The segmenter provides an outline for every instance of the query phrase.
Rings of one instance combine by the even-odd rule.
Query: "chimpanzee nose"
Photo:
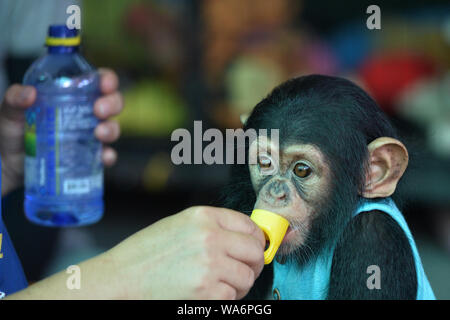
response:
[[[269,184],[267,187],[267,197],[266,201],[270,202],[272,205],[281,206],[285,206],[290,200],[290,193],[289,188],[287,185],[286,181],[280,180],[274,180],[276,181],[269,182]]]
[[[275,181],[270,185],[269,189],[270,195],[275,198],[280,199],[281,199],[286,197],[287,189],[286,191],[287,188],[285,184],[279,181]]]

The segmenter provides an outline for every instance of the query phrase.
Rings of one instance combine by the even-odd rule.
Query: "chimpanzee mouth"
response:
[[[282,241],[282,243],[284,243],[288,242],[293,238],[294,234],[298,229],[299,228],[289,226]]]

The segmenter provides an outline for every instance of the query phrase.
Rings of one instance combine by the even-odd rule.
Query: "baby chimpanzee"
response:
[[[279,129],[279,145],[270,140],[265,152],[259,152],[258,139],[246,145],[246,156],[258,159],[254,164],[236,164],[232,169],[232,181],[225,191],[224,206],[247,213],[256,208],[266,209],[279,214],[289,220],[290,225],[273,264],[265,269],[248,296],[252,298],[269,298],[272,292],[274,298],[280,299],[435,299],[434,295],[423,269],[412,235],[401,213],[391,198],[408,164],[408,153],[389,121],[373,99],[360,88],[348,80],[330,76],[310,75],[290,80],[275,88],[269,96],[258,103],[244,124],[244,129]],[[276,167],[271,175],[264,174],[264,170]],[[278,160],[274,164],[273,154],[279,154]]]

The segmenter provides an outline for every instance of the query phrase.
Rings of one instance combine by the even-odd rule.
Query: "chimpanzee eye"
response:
[[[268,169],[270,168],[272,163],[271,162],[270,158],[265,156],[258,156],[258,164],[261,169]]]
[[[301,178],[305,178],[309,176],[310,175],[312,170],[311,169],[307,164],[303,163],[297,163],[294,168],[294,170],[293,170],[295,175]]]

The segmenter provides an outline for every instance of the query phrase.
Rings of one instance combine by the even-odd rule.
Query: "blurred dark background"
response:
[[[117,166],[106,170],[105,216],[98,224],[82,228],[58,229],[38,227],[25,220],[23,209],[23,190],[18,190],[3,199],[4,219],[31,282],[106,250],[133,233],[159,219],[193,205],[214,203],[228,176],[228,167],[221,165],[172,165],[170,152],[174,144],[170,140],[171,131],[179,127],[191,129],[195,120],[203,120],[203,128],[240,128],[239,116],[246,113],[277,84],[294,76],[317,73],[343,76],[355,81],[372,95],[397,125],[411,153],[411,164],[402,182],[405,216],[415,237],[424,266],[437,298],[450,298],[450,126],[450,4],[446,1],[377,1],[381,11],[381,30],[369,30],[366,26],[368,1],[295,0],[94,0],[77,1],[61,0],[0,0],[0,98],[10,83],[21,82],[25,70],[45,49],[43,45],[48,24],[65,22],[67,5],[78,4],[82,9],[82,51],[93,65],[113,68],[119,75],[127,109],[118,117],[124,134],[115,146],[119,153]]]

